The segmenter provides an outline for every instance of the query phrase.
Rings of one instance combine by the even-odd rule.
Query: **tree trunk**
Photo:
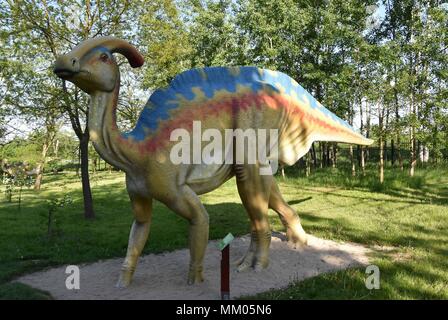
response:
[[[420,167],[422,167],[422,160],[420,156],[422,151],[422,148],[420,140],[417,140],[416,145],[417,143],[417,146],[416,151],[417,149],[416,156],[416,165]]]
[[[380,174],[380,183],[383,184],[384,180],[384,144],[382,135],[380,135],[379,139],[380,151],[379,149],[380,157],[380,169],[379,176]]]
[[[396,87],[394,87],[394,91],[395,109],[395,121],[396,141],[396,150],[398,161],[399,166],[401,171],[403,171],[403,161],[401,153],[400,129],[400,121],[399,108],[398,93]]]
[[[399,166],[401,171],[405,170],[404,169],[403,160],[401,152],[401,143],[400,138],[398,133],[397,138],[397,150]]]
[[[429,161],[429,157],[427,157],[427,150],[426,146],[423,146],[421,149],[421,167],[424,168],[425,166],[426,159],[428,158]]]
[[[317,167],[317,157],[315,147],[314,141],[312,144],[311,152],[312,150],[312,154],[313,166],[315,170]]]
[[[411,154],[411,160],[410,169],[409,173],[411,177],[414,176],[415,172],[416,162],[416,144],[415,133],[415,129],[412,125],[411,132],[411,144],[410,148]]]
[[[306,170],[306,177],[309,177],[311,172],[310,165],[311,167],[311,152],[308,152],[306,156],[306,162],[305,160]]]
[[[333,143],[332,146],[332,167],[335,168],[336,168],[337,164],[337,143]]]
[[[371,107],[371,103],[368,101],[366,101],[366,119],[365,132],[365,136],[370,139],[371,121],[371,111],[372,113]],[[370,153],[368,148],[364,148],[364,161],[368,161],[369,159]]]
[[[96,157],[94,157],[93,160],[93,173],[95,174],[97,170],[97,161],[98,161]]]
[[[357,152],[356,153],[356,159],[358,163],[359,168],[361,165],[361,147],[362,146],[358,145],[356,147]]]
[[[43,177],[43,173],[46,162],[47,156],[47,154],[49,147],[48,143],[44,143],[41,156],[42,156],[41,160],[37,167],[36,172],[37,170],[37,174],[34,186],[35,191],[36,190],[40,190],[42,182]]]
[[[356,175],[356,171],[354,155],[353,146],[354,145],[350,145],[349,149],[350,153],[351,167],[351,172],[353,177],[357,176]]]
[[[358,146],[359,148],[360,167],[361,167],[362,176],[365,176],[365,158],[364,147],[362,146]],[[360,128],[361,134],[364,134],[364,124],[363,105],[361,97],[359,100],[360,114]]]
[[[81,152],[80,147],[78,148],[77,157],[76,174],[76,175],[79,179],[80,175],[81,161]]]
[[[418,64],[418,57],[414,57],[413,53],[411,53],[410,58],[410,77],[411,81],[410,88],[410,99],[412,120],[411,125],[411,131],[410,144],[411,144],[410,148],[411,154],[409,174],[412,178],[413,175],[414,177],[417,158],[416,151],[416,129],[415,122],[417,118],[415,92],[416,88],[415,86],[416,68],[416,64]],[[411,38],[413,34],[411,29]]]
[[[329,150],[327,142],[323,142],[322,145],[322,154],[323,160],[322,158],[323,166],[324,167],[328,167],[329,158],[328,155]]]
[[[323,168],[324,167],[325,157],[325,153],[324,142],[319,142],[320,150],[320,168]]]
[[[42,182],[43,174],[43,165],[41,164],[39,164],[36,169],[37,174],[34,186],[34,190],[40,190]]]
[[[360,153],[361,163],[361,167],[362,175],[364,176],[366,175],[365,168],[365,150],[364,146],[361,146],[360,149],[361,149]]]
[[[356,176],[356,172],[354,154],[353,146],[354,145],[350,144],[349,149],[349,153],[351,165],[351,173],[354,178]],[[350,104],[350,111],[349,120],[349,124],[353,126],[353,123],[355,111],[354,112],[355,107],[354,104]]]
[[[320,166],[321,170],[323,168],[324,156],[324,149],[323,142],[319,142],[319,146],[320,152],[319,151],[320,157]]]
[[[387,141],[387,136],[386,132],[384,132],[383,143],[384,143],[383,150],[383,156],[385,165],[387,165],[387,161],[389,160],[388,156]],[[389,105],[388,107],[387,105],[385,119],[385,125],[383,122],[383,127],[384,131],[387,131],[389,127],[390,111]],[[384,114],[384,110],[383,111],[383,116]],[[384,108],[384,106],[382,107]]]
[[[54,154],[56,158],[58,158],[59,146],[59,144],[60,142],[58,138],[55,142],[54,149]]]
[[[90,185],[89,174],[88,151],[89,140],[89,136],[88,132],[85,132],[80,140],[80,144],[81,174],[82,186],[84,202],[84,217],[87,219],[91,219],[95,218],[95,215],[93,207],[93,203]]]
[[[410,140],[410,157],[411,155],[410,163],[410,167],[409,174],[411,177],[414,176],[417,159],[416,154],[417,150],[416,149],[416,141],[415,126],[413,121],[411,124],[411,128],[410,135],[411,133]],[[415,117],[416,112],[415,107],[414,94],[412,90],[411,95],[411,112]]]
[[[21,207],[22,193],[23,186],[21,185],[19,188],[18,203],[18,208],[19,212],[21,211]]]
[[[379,179],[381,184],[385,183],[384,182],[384,133],[383,122],[384,108],[384,104],[383,106],[381,101],[378,104],[378,118],[379,124],[378,122],[379,128]]]
[[[395,152],[394,139],[391,139],[391,166],[393,167],[395,164]]]

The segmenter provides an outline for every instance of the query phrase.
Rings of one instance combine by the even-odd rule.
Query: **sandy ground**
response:
[[[27,275],[15,280],[50,293],[56,299],[169,299],[204,300],[220,298],[220,252],[217,248],[216,241],[211,241],[208,246],[205,261],[204,272],[205,280],[202,284],[190,286],[186,285],[186,279],[189,257],[188,249],[184,249],[162,254],[151,254],[141,257],[135,274],[133,283],[126,289],[115,288],[123,258],[105,260],[80,266],[80,290],[68,290],[65,286],[66,277],[65,266]],[[235,271],[236,267],[235,262],[244,255],[249,245],[250,240],[248,236],[237,238],[231,243],[230,252],[231,261],[230,288],[232,298],[259,293],[274,288],[283,288],[293,281],[312,277],[322,273],[343,269],[354,266],[368,264],[368,257],[369,249],[361,245],[350,243],[339,243],[310,236],[309,244],[306,248],[292,249],[285,240],[284,234],[274,233],[271,244],[270,263],[268,268],[259,272],[249,271],[239,273]]]

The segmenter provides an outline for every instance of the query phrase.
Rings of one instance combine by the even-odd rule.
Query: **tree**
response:
[[[8,21],[4,26],[3,31],[8,35],[7,40],[10,55],[17,63],[24,62],[36,72],[44,75],[47,80],[42,86],[46,88],[50,96],[43,106],[48,106],[49,101],[56,103],[58,109],[67,116],[78,139],[81,158],[81,171],[84,202],[84,214],[86,218],[93,218],[94,214],[88,169],[88,156],[89,134],[87,129],[88,97],[81,92],[75,87],[58,80],[51,73],[51,66],[58,55],[69,50],[74,46],[87,38],[102,35],[113,35],[126,38],[131,41],[137,40],[137,30],[133,28],[132,21],[136,20],[136,14],[139,3],[126,1],[106,1],[98,3],[84,2],[73,2],[68,6],[62,1],[45,1],[38,3],[34,1],[16,1],[8,0],[6,4],[2,6],[2,14]],[[28,95],[37,94],[25,85],[23,90],[29,90]]]
[[[438,105],[435,101],[443,100],[443,92],[446,88],[446,74],[440,71],[446,68],[447,39],[446,35],[447,27],[446,23],[448,10],[443,6],[441,1],[421,1],[409,0],[405,1],[383,0],[386,11],[385,18],[381,26],[375,33],[376,43],[388,43],[393,53],[389,58],[388,63],[392,63],[391,68],[393,85],[394,123],[394,128],[399,165],[403,169],[403,164],[400,149],[400,137],[404,130],[408,131],[410,143],[410,158],[409,175],[414,175],[417,163],[420,146],[432,145],[435,155],[440,154],[438,147],[431,144],[434,140],[437,144],[438,139],[434,139],[434,133],[437,137],[441,123],[432,115],[440,115]]]
[[[141,9],[142,13],[139,18],[139,28],[143,43],[147,43],[146,54],[151,57],[151,62],[145,70],[144,79],[144,87],[154,89],[166,86],[173,77],[180,72],[191,68],[191,63],[189,56],[192,49],[191,44],[188,40],[188,32],[185,24],[181,17],[181,13],[174,0],[163,0],[147,2]]]

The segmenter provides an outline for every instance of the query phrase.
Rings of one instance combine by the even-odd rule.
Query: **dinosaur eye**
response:
[[[108,55],[106,53],[102,53],[100,56],[100,60],[104,62],[106,62],[108,59]]]

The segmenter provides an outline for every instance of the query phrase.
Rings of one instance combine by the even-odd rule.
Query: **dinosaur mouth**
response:
[[[61,68],[56,68],[58,69],[54,69],[54,73],[60,78],[63,79],[67,79],[72,78],[75,74],[76,76],[77,72],[67,69]]]

